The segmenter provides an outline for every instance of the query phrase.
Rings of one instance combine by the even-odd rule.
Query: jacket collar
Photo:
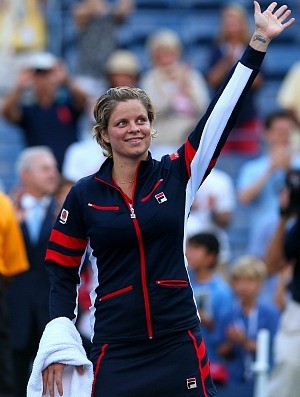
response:
[[[96,179],[101,180],[109,184],[114,185],[114,184],[112,180],[112,175],[113,159],[111,158],[107,158],[101,166],[98,172],[94,175]],[[150,171],[153,169],[154,165],[154,161],[150,152],[148,152],[148,159],[146,160],[141,161],[138,165],[138,175],[137,179],[138,183],[143,182],[146,178]]]

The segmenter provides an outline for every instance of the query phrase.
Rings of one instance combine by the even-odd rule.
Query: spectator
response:
[[[117,41],[116,34],[119,24],[123,22],[133,9],[134,5],[133,0],[118,0],[113,4],[107,0],[81,0],[75,7],[73,13],[75,22],[78,29],[78,46],[77,69],[77,74],[92,80],[104,79],[106,60],[117,47]]]
[[[230,223],[236,200],[235,193],[235,188],[231,177],[225,172],[216,168],[214,168],[211,173],[206,179],[198,191],[195,197],[188,220],[187,227],[187,232],[188,236],[201,232],[208,232],[215,233],[220,243],[220,251],[219,260],[222,265],[228,264],[231,259],[231,252],[227,230]]]
[[[266,145],[265,152],[259,157],[255,159],[247,161],[242,167],[239,173],[237,183],[238,197],[241,203],[249,209],[249,234],[247,248],[247,252],[252,254],[257,250],[256,245],[261,243],[257,238],[261,227],[264,223],[266,219],[272,219],[277,213],[279,203],[278,200],[279,193],[284,185],[285,172],[297,158],[292,156],[291,147],[291,137],[293,126],[293,122],[289,114],[284,111],[279,111],[271,114],[266,118],[265,123],[264,139]],[[263,252],[263,247],[259,249]]]
[[[288,266],[292,266],[292,275],[287,286],[290,293],[290,298],[287,302],[282,315],[278,331],[275,338],[274,353],[274,369],[271,374],[269,385],[268,397],[274,396],[280,390],[280,397],[298,397],[300,388],[300,365],[299,361],[300,341],[300,250],[299,242],[300,240],[300,224],[299,220],[300,212],[299,200],[300,184],[300,171],[294,170],[287,175],[287,181],[286,194],[282,196],[280,214],[278,223],[267,249],[266,256],[266,262],[269,272],[277,272]]]
[[[295,124],[295,128],[293,136],[293,146],[299,150],[300,148],[300,102],[299,98],[300,82],[300,61],[291,66],[284,78],[279,88],[278,93],[277,99],[280,106],[290,112],[290,113],[294,120]]]
[[[10,121],[20,126],[24,132],[24,138],[26,146],[34,146],[45,145],[51,147],[60,169],[64,158],[64,154],[67,147],[78,139],[79,120],[85,109],[86,103],[86,95],[74,82],[69,76],[65,67],[59,60],[49,53],[37,53],[32,56],[26,68],[21,71],[13,89],[4,99],[3,110],[4,116]]]
[[[216,335],[220,316],[229,308],[233,298],[231,288],[227,282],[220,274],[218,270],[219,243],[215,235],[210,233],[200,233],[189,237],[187,244],[186,255],[188,262],[188,266],[191,283],[202,324],[202,331],[211,363],[221,361],[221,357],[217,354],[216,347]]]
[[[18,223],[17,217],[12,203],[9,197],[0,192],[0,205],[1,209],[0,224],[0,320],[0,374],[0,397],[14,397],[14,388],[16,379],[14,379],[12,353],[9,341],[9,328],[7,307],[6,300],[6,291],[11,278],[27,270],[29,266],[22,235]]]
[[[218,353],[226,359],[229,375],[229,386],[233,391],[235,387],[243,387],[243,397],[252,397],[254,377],[253,374],[253,366],[256,350],[256,341],[258,333],[260,329],[265,329],[270,330],[271,342],[276,332],[279,318],[279,312],[275,306],[266,306],[258,302],[257,299],[262,283],[266,275],[266,266],[261,260],[250,256],[243,256],[238,258],[232,266],[230,273],[231,284],[236,296],[232,306],[219,322],[219,338]]]
[[[53,196],[58,180],[58,176],[55,158],[49,149],[44,147],[24,148],[19,157],[17,163],[17,169],[20,180],[20,189],[15,195],[15,202],[24,239],[30,266],[27,272],[15,276],[8,291],[8,303],[11,327],[11,344],[13,349],[16,380],[16,397],[25,397],[27,384],[29,378],[30,366],[37,352],[39,341],[46,324],[49,320],[49,298],[50,286],[43,263],[45,257],[46,247],[54,221],[56,205]]]
[[[209,85],[213,92],[217,90],[222,82],[224,77],[241,56],[248,42],[250,33],[250,24],[246,9],[241,5],[232,3],[224,6],[220,16],[220,29],[211,51],[209,65],[206,76]],[[256,106],[256,93],[261,86],[263,81],[262,72],[260,72],[253,84],[243,105],[234,129],[222,152],[229,150],[251,156],[258,154],[260,140],[261,124],[260,118]]]
[[[192,129],[198,119],[207,107],[209,99],[208,89],[204,77],[181,59],[182,51],[182,44],[180,39],[176,32],[168,29],[157,30],[149,39],[148,46],[152,63],[152,67],[141,76],[141,86],[150,96],[157,111],[157,116],[155,124],[158,135],[153,143],[168,145],[177,148],[178,144],[183,144],[184,138]]]

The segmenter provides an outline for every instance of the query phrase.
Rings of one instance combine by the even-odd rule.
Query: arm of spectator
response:
[[[75,107],[78,111],[80,111],[84,110],[87,104],[87,93],[81,89],[77,83],[73,80],[68,73],[66,66],[61,62],[56,65],[55,70],[56,76],[56,80],[58,84],[61,84],[68,88],[71,94]]]
[[[223,80],[231,68],[235,63],[235,62],[230,55],[226,55],[213,65],[209,70],[206,75],[206,78],[208,83],[212,88],[217,89],[223,81]]]
[[[286,264],[286,261],[284,249],[286,227],[291,215],[288,210],[290,203],[290,195],[288,189],[283,189],[280,196],[280,215],[278,223],[275,232],[270,240],[265,252],[264,260],[269,274],[275,273],[283,269]]]
[[[270,176],[272,172],[272,165],[265,170],[265,171],[257,180],[245,189],[241,189],[238,194],[238,198],[241,203],[246,205],[250,203],[257,198],[257,197],[261,192]]]
[[[21,119],[22,115],[20,104],[21,97],[25,88],[30,86],[32,82],[32,77],[33,75],[31,69],[22,69],[13,88],[7,95],[4,99],[3,108],[2,107],[3,116],[8,120],[14,123],[18,123]]]
[[[266,249],[264,261],[267,267],[268,273],[271,274],[275,273],[282,269],[285,263],[284,252],[284,241],[286,226],[288,220],[288,216],[281,216],[277,227]]]
[[[264,187],[267,181],[273,172],[279,169],[283,169],[288,170],[290,166],[291,158],[289,151],[285,148],[277,147],[270,150],[269,161],[269,165],[259,178],[257,178],[254,182],[244,189],[241,189],[239,193],[239,199],[242,204],[248,204],[254,200],[260,193]]]
[[[114,9],[113,8],[113,13],[116,19],[120,21],[120,22],[125,18],[132,12],[134,8],[134,4],[133,0],[119,0],[116,5]]]
[[[224,228],[228,227],[232,218],[232,213],[230,212],[224,211],[226,212],[217,212],[213,210],[211,213],[212,220],[213,220],[215,224],[222,228]]]
[[[281,312],[285,307],[286,303],[288,294],[288,286],[290,282],[292,277],[293,267],[292,265],[287,265],[279,272],[278,283],[276,290],[275,299],[275,303],[276,305],[279,309]]]

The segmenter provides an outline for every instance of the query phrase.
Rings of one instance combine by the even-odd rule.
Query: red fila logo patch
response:
[[[162,192],[161,192],[157,194],[156,193],[155,197],[159,204],[163,203],[163,202],[167,201],[167,199],[164,193]]]
[[[169,155],[171,160],[174,160],[179,158],[180,157],[178,153],[176,152],[174,153],[173,153]]]
[[[197,388],[197,382],[195,377],[191,377],[193,378],[188,378],[186,379],[187,385],[187,389],[192,389]]]
[[[60,215],[60,220],[59,218],[60,223],[65,224],[66,224],[68,218],[69,212],[68,210],[67,212],[67,210],[63,208]]]

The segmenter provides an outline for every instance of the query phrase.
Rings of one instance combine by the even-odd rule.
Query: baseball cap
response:
[[[106,66],[107,73],[122,73],[132,75],[136,75],[139,73],[140,69],[139,63],[137,58],[131,51],[125,50],[117,50],[112,53],[108,59]]]
[[[57,58],[52,54],[48,52],[40,52],[34,54],[29,58],[28,63],[28,67],[32,69],[46,71],[52,69],[57,63]]]

